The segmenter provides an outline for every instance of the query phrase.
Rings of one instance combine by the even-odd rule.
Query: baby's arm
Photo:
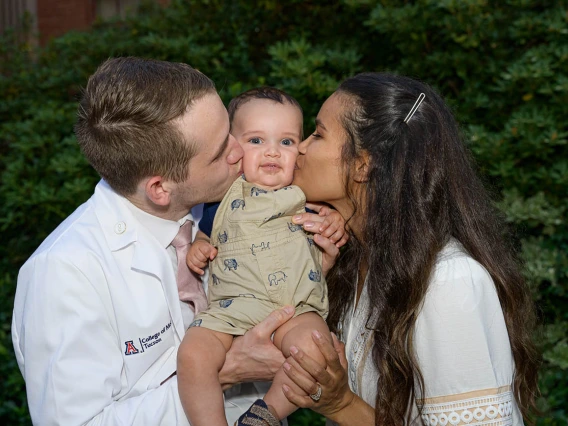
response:
[[[194,241],[190,247],[186,258],[187,266],[193,271],[200,275],[204,274],[203,268],[207,266],[209,260],[213,260],[216,256],[218,251],[215,247],[211,245],[209,237],[201,231],[198,231]]]

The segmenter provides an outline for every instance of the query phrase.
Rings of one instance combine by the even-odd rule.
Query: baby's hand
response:
[[[327,238],[339,248],[346,244],[349,238],[349,234],[345,229],[345,220],[337,211],[332,209],[327,206],[323,206],[316,204],[307,203],[307,207],[319,213],[317,215],[308,213],[306,213],[299,215],[299,219],[294,218],[293,222],[297,224],[302,224],[306,231],[319,234]]]
[[[209,260],[212,260],[216,257],[218,250],[207,241],[199,240],[195,240],[190,247],[187,254],[186,261],[189,268],[196,273],[200,275],[204,274],[203,268],[207,266]]]

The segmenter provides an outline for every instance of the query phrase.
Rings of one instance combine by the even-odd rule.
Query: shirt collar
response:
[[[180,226],[184,224],[187,221],[194,221],[191,212],[179,220],[175,221],[164,219],[146,212],[133,204],[128,199],[123,198],[127,206],[138,222],[148,230],[156,239],[163,248],[167,248],[178,233]]]

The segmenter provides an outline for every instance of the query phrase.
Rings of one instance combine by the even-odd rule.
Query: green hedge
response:
[[[496,3],[484,0],[392,1],[362,0],[326,1],[174,1],[166,9],[145,2],[136,15],[120,20],[97,22],[91,31],[69,33],[39,50],[18,42],[9,33],[0,40],[0,227],[0,373],[0,424],[29,424],[23,382],[16,365],[10,337],[11,312],[18,268],[40,243],[68,214],[89,197],[98,178],[79,153],[72,130],[79,91],[99,63],[111,56],[131,55],[189,63],[213,78],[225,101],[240,91],[263,83],[278,86],[295,95],[306,110],[306,131],[310,131],[319,106],[343,78],[360,71],[387,70],[415,77],[434,85],[449,100],[468,136],[482,173],[513,228],[543,324],[536,337],[543,356],[539,425],[566,424],[568,420],[568,234],[568,163],[566,118],[568,114],[568,8],[565,1],[504,0]],[[295,415],[291,426],[321,422],[305,411]]]

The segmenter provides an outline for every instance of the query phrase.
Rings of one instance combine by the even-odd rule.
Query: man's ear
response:
[[[364,152],[355,160],[355,168],[353,176],[354,180],[359,183],[363,183],[368,181],[368,173],[369,169],[370,157],[368,153]]]
[[[145,192],[147,197],[150,201],[156,205],[166,207],[170,204],[171,200],[171,185],[163,177],[159,176],[153,176],[146,181],[145,186]]]

